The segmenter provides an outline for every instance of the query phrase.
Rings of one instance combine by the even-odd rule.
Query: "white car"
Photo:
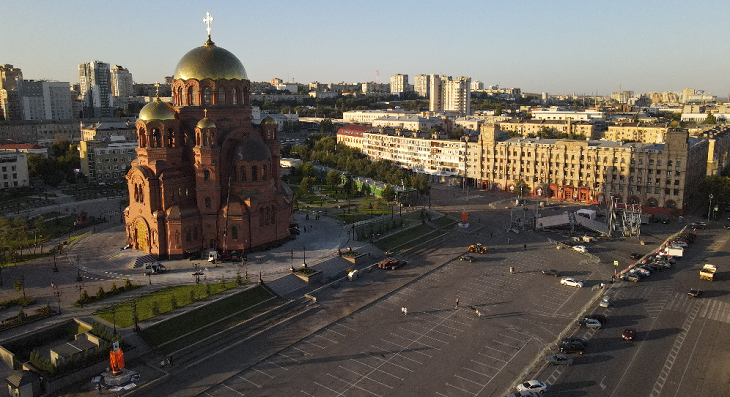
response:
[[[572,278],[564,278],[559,282],[563,285],[571,286],[581,288],[583,285],[583,283]]]
[[[601,328],[602,324],[601,324],[600,320],[587,318],[582,320],[578,321],[578,325],[582,327],[589,328],[594,328],[596,329]]]
[[[546,384],[537,380],[530,380],[517,386],[517,391],[529,391],[535,393],[542,394],[546,392],[548,387]]]
[[[583,253],[587,253],[587,248],[585,246],[581,245],[576,245],[578,246],[574,246],[573,249],[579,252]]]
[[[607,308],[610,306],[611,298],[610,296],[604,296],[601,301],[599,305],[600,307]]]

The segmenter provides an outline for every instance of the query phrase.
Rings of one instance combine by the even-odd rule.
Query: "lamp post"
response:
[[[709,196],[709,202],[708,215],[707,224],[709,225],[710,218],[711,214],[712,206],[713,195],[711,193]]]
[[[57,299],[58,307],[58,313],[60,316],[61,312],[60,301],[60,296],[61,292],[59,291],[54,291],[54,294]]]
[[[303,264],[306,269],[306,246],[303,246]]]

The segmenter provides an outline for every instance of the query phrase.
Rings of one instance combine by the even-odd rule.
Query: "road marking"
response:
[[[363,378],[365,378],[381,385],[389,388],[392,389],[393,387],[391,386],[378,381],[366,375],[361,374],[353,370],[347,368],[340,365],[338,365],[338,367],[350,372],[351,372]]]
[[[245,395],[245,394],[238,391],[223,383],[221,383],[221,386],[228,388],[228,389],[237,393],[240,395]]]
[[[254,367],[252,367],[252,369],[266,376],[268,376],[268,377],[273,379],[275,377],[262,371]]]
[[[356,359],[349,359],[355,362],[372,369],[374,369],[377,371],[395,378],[402,381],[405,379],[400,377],[399,377],[391,373],[372,366],[360,361]]]
[[[252,384],[258,388],[261,389],[262,387],[263,386],[259,385],[256,383],[243,377],[239,375],[237,375],[237,377],[243,380]]]
[[[319,386],[324,388],[340,396],[342,396],[345,394],[335,391],[335,390],[330,388],[315,381],[314,383]]]
[[[282,369],[287,370],[289,369],[287,368],[286,368],[269,360],[268,358],[266,361]]]
[[[329,373],[325,373],[327,375],[349,385],[351,387],[349,387],[340,394],[342,395],[349,390],[354,387],[361,390],[376,396],[381,397],[383,397],[382,396],[369,390],[357,385],[356,383],[360,381],[359,379],[357,382],[349,382],[345,380],[339,378]]]

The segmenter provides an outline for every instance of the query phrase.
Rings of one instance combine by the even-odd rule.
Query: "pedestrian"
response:
[[[526,252],[527,247],[526,243],[525,245],[524,243],[524,249]]]
[[[53,283],[55,282],[51,282],[51,288],[54,289],[56,288],[55,284]]]
[[[405,314],[405,309],[406,311],[405,307],[402,307],[401,310],[402,314],[406,315]]]
[[[100,382],[97,382],[96,385],[96,389],[99,395],[103,394],[102,393],[102,388]]]
[[[458,309],[459,303],[459,299],[457,298],[455,302],[455,309]]]
[[[407,315],[408,311],[407,307],[404,307],[404,315]]]
[[[490,238],[494,237],[493,236],[493,232],[490,231]]]
[[[507,244],[510,244],[510,238],[507,238]]]
[[[168,362],[171,368],[173,365],[173,357],[171,354],[168,358]]]
[[[478,317],[481,317],[481,312],[477,309],[475,309],[475,312]]]

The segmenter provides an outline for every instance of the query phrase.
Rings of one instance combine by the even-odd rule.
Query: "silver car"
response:
[[[570,366],[573,362],[573,358],[568,356],[564,354],[557,354],[550,356],[546,357],[546,360],[549,364],[554,365],[566,365]]]

